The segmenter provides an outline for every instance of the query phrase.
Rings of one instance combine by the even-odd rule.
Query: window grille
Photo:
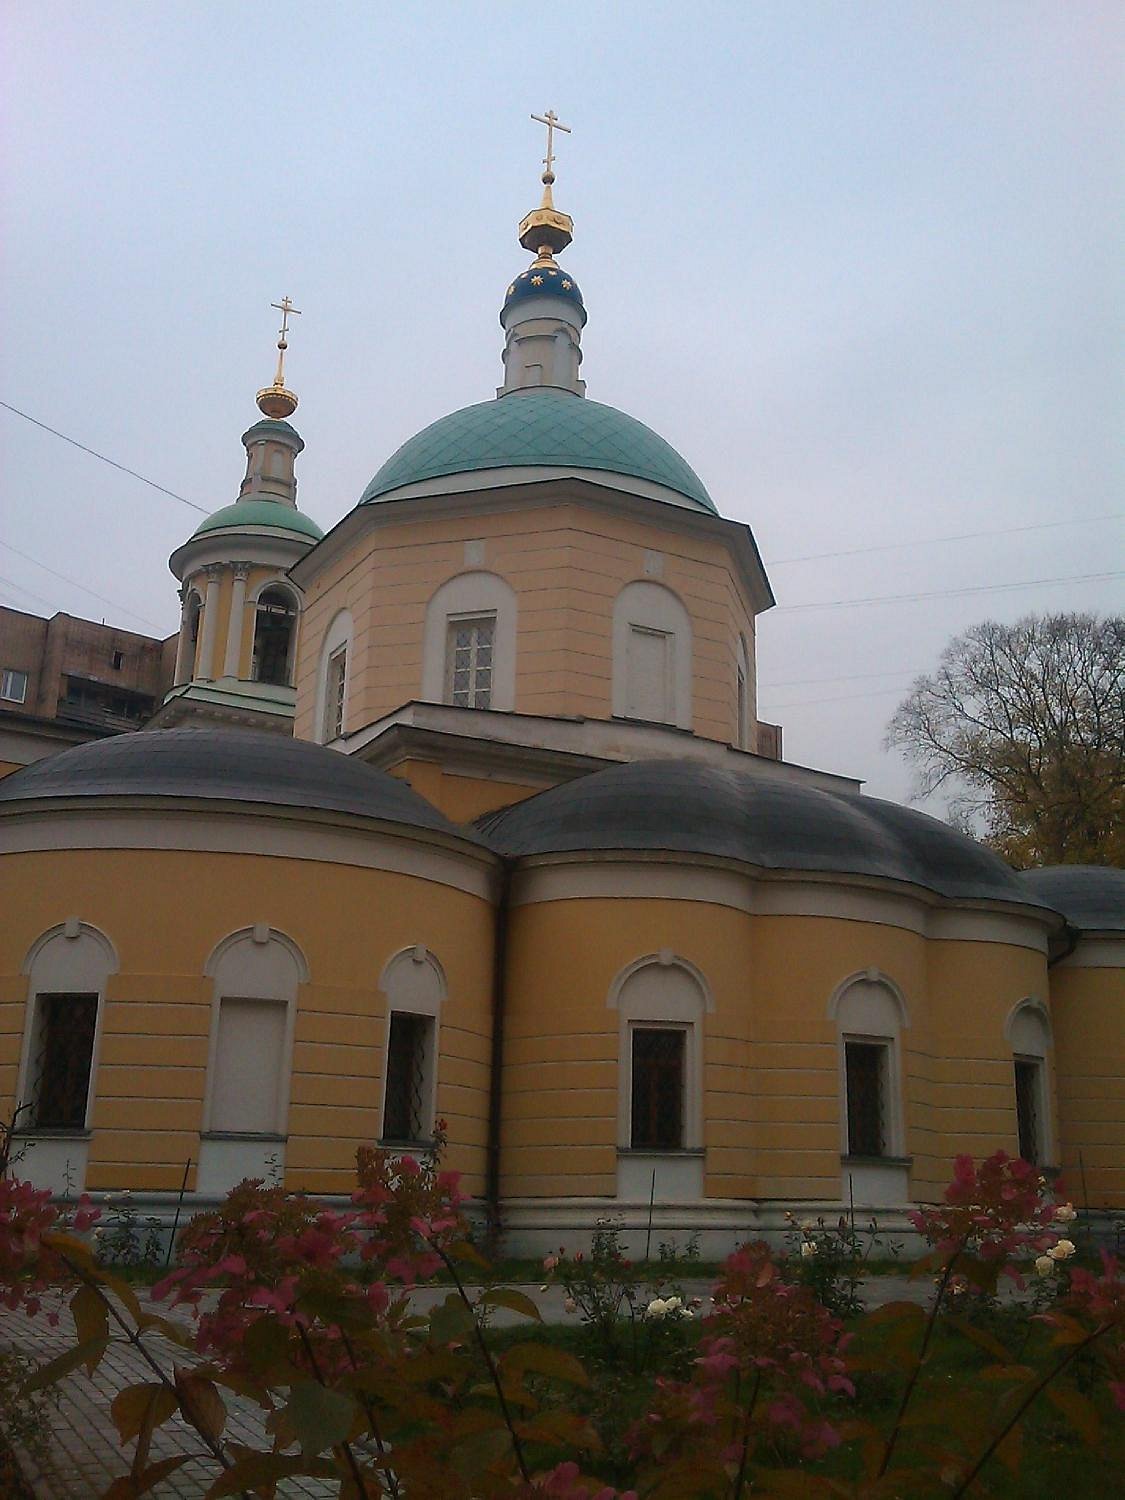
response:
[[[331,653],[328,660],[325,689],[325,709],[324,732],[325,740],[333,740],[343,733],[344,717],[346,673],[346,646],[342,645]]]
[[[17,703],[23,703],[26,699],[28,674],[21,670],[5,668],[0,675],[0,698]]]
[[[31,1065],[34,1084],[34,1124],[40,1128],[85,1128],[98,999],[95,994],[42,994],[37,997],[36,1046]]]
[[[493,677],[493,655],[496,620],[494,615],[450,620],[447,642],[446,701],[456,706],[487,709],[491,704]]]
[[[685,1032],[681,1029],[646,1027],[634,1027],[632,1034],[632,1106],[631,1145],[637,1149],[678,1150],[683,1148],[684,1095],[685,1089]]]
[[[270,589],[261,595],[257,603],[252,668],[253,680],[273,685],[290,686],[290,650],[297,612],[291,598],[281,590]]]
[[[387,1056],[383,1130],[383,1140],[405,1142],[422,1140],[429,1132],[425,1109],[427,1044],[432,1023],[428,1017],[396,1012],[391,1017]]]
[[[1040,1119],[1040,1073],[1042,1064],[1034,1059],[1016,1059],[1014,1063],[1019,1156],[1031,1164],[1040,1164],[1042,1152],[1042,1135]]]
[[[846,1094],[848,1130],[848,1151],[849,1155],[876,1157],[887,1153],[886,1089],[887,1049],[884,1044],[847,1041],[845,1047]]]

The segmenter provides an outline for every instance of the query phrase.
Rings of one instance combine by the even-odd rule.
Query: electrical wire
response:
[[[145,616],[133,611],[119,602],[90,589],[87,585],[60,572],[0,538],[0,547],[29,562],[56,578],[77,588],[91,597],[145,624],[159,633],[161,628]]]
[[[1000,584],[961,587],[952,589],[859,598],[777,606],[775,613],[844,608],[894,603],[913,602],[951,597],[960,597],[1067,583],[1079,583],[1112,580],[1125,576],[1125,572],[1119,571],[1080,575],[1064,575]]]
[[[771,560],[767,566],[773,567],[877,553],[952,542],[990,538],[1076,525],[1092,524],[1125,518],[1125,513],[1111,513],[1089,517],[1073,517],[1063,520],[983,531],[917,539]]]
[[[0,406],[47,432],[90,455],[202,514],[209,514],[206,508],[191,501],[179,494],[97,451],[4,401],[0,400]]]

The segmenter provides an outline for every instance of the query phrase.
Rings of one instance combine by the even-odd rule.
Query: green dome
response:
[[[210,516],[196,529],[194,536],[237,527],[255,527],[293,533],[318,541],[323,537],[323,531],[310,517],[288,506],[275,501],[246,499],[221,508]]]
[[[615,409],[560,390],[543,388],[519,392],[459,410],[438,420],[407,441],[384,464],[364,491],[359,504],[375,501],[402,487],[442,476],[510,467],[548,467],[600,471],[646,480],[665,487],[716,513],[716,507],[695,472],[665,440],[639,421]]]

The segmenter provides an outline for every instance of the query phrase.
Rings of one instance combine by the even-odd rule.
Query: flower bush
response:
[[[743,1246],[725,1262],[707,1315],[695,1319],[678,1291],[647,1284],[608,1226],[593,1255],[548,1257],[547,1275],[561,1277],[575,1306],[646,1336],[680,1337],[685,1371],[644,1384],[646,1403],[630,1430],[628,1467],[607,1484],[602,1438],[582,1409],[598,1405],[588,1370],[572,1354],[540,1336],[497,1337],[489,1325],[497,1307],[537,1324],[540,1312],[525,1292],[488,1283],[469,1294],[458,1267],[481,1260],[469,1241],[457,1179],[437,1164],[372,1150],[359,1153],[355,1191],[345,1207],[328,1207],[269,1183],[243,1182],[216,1211],[195,1218],[180,1237],[180,1262],[155,1293],[189,1321],[149,1311],[81,1237],[98,1215],[82,1202],[68,1224],[43,1191],[0,1178],[0,1296],[7,1307],[55,1316],[65,1297],[75,1324],[75,1345],[26,1381],[25,1394],[52,1387],[77,1369],[96,1370],[113,1336],[131,1342],[148,1378],[118,1392],[110,1408],[132,1471],[106,1492],[115,1500],[144,1495],[179,1468],[190,1468],[200,1496],[271,1495],[284,1478],[317,1478],[347,1500],[386,1495],[402,1500],[732,1500],[752,1494],[871,1497],[910,1493],[965,1496],[992,1462],[1020,1463],[1013,1435],[1040,1397],[1091,1447],[1103,1439],[1099,1402],[1125,1410],[1125,1281],[1111,1256],[1098,1269],[1076,1264],[1069,1205],[1052,1205],[1034,1168],[999,1153],[979,1165],[960,1157],[943,1203],[916,1214],[941,1291],[929,1308],[895,1303],[845,1325],[814,1294],[762,1243]],[[990,1296],[1001,1273],[1021,1284],[1030,1269],[1034,1286],[1049,1280],[1056,1294],[1036,1319],[1038,1366],[1024,1362],[981,1328],[945,1310],[954,1276]],[[927,1377],[928,1358],[938,1327],[988,1361],[969,1397]],[[260,1451],[231,1442],[226,1429],[232,1392],[261,1406],[269,1441]],[[855,1403],[855,1379],[881,1369],[894,1395],[886,1420],[862,1415]],[[452,1289],[426,1317],[415,1311],[410,1289],[441,1267]],[[193,1444],[154,1462],[153,1433],[179,1415]],[[846,1478],[824,1464],[842,1447],[856,1450]]]

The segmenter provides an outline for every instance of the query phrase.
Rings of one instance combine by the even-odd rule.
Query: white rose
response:
[[[665,1300],[665,1310],[669,1312],[677,1310],[682,1307],[682,1299],[678,1296],[674,1295]]]
[[[1068,1259],[1076,1253],[1076,1247],[1072,1241],[1064,1238],[1059,1240],[1056,1245],[1049,1249],[1046,1253],[1051,1259],[1056,1261]]]
[[[1051,1256],[1045,1254],[1037,1257],[1034,1264],[1037,1272],[1042,1278],[1053,1273],[1055,1267],[1055,1263]]]
[[[1057,1222],[1064,1223],[1068,1223],[1072,1222],[1077,1218],[1077,1214],[1072,1204],[1066,1203],[1056,1207],[1054,1213],[1054,1218]]]
[[[816,1255],[817,1251],[817,1247],[815,1243],[810,1241],[803,1241],[801,1247],[801,1254],[802,1258],[810,1258]]]
[[[647,1306],[644,1313],[645,1319],[654,1319],[663,1318],[668,1310],[667,1304],[664,1299],[654,1298]]]

